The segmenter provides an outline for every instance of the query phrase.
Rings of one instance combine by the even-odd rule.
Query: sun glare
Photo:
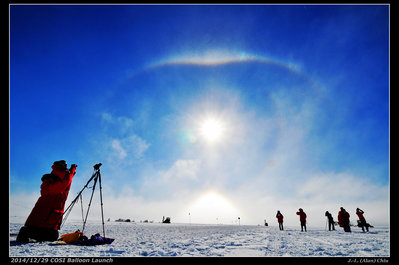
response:
[[[215,142],[221,139],[223,132],[223,127],[221,122],[213,118],[209,118],[202,123],[200,128],[200,132],[203,138],[207,140],[209,142]]]
[[[191,214],[192,220],[193,222],[204,223],[209,223],[230,224],[236,220],[239,215],[238,211],[224,196],[219,193],[212,191],[204,193],[193,205],[191,205],[189,210]]]

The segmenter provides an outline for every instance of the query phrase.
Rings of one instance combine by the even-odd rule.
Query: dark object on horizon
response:
[[[264,221],[264,225],[267,226],[268,226],[268,224],[266,220],[266,218]]]
[[[338,223],[340,227],[343,227],[345,232],[351,232],[350,225],[350,214],[342,207],[340,207],[340,210],[338,214]]]
[[[131,222],[131,220],[130,219],[126,219],[118,218],[120,219],[116,219],[115,222]]]
[[[304,228],[306,233],[306,217],[307,217],[305,212],[304,212],[302,208],[301,209],[300,207],[298,212],[295,213],[300,216],[301,230],[302,233],[303,231]]]
[[[328,219],[328,223],[329,231],[334,230],[335,230],[335,228],[334,223],[335,223],[331,214],[331,212],[330,214],[327,210],[325,213],[325,215]]]
[[[61,225],[64,212],[64,208],[69,192],[72,180],[76,172],[77,164],[72,164],[69,170],[67,168],[67,164],[65,160],[61,160],[59,161],[55,161],[51,167],[52,169],[51,174],[46,174],[41,178],[42,182],[40,187],[41,191],[41,195],[34,206],[24,225],[20,230],[18,235],[16,241],[20,243],[26,243],[31,240],[42,241],[53,241],[57,240],[59,235],[58,231]]]
[[[162,223],[171,223],[171,221],[170,217],[166,217],[165,219],[165,216],[163,216]]]

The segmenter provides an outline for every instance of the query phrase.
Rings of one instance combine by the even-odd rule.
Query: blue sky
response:
[[[389,191],[389,5],[383,5],[78,5],[10,5],[10,206],[10,215],[27,214],[38,196],[41,176],[49,171],[53,161],[64,159],[79,166],[71,191],[72,196],[85,184],[92,172],[92,165],[101,161],[106,203],[120,207],[107,207],[109,217],[144,218],[156,219],[163,215],[171,215],[173,220],[185,222],[189,211],[193,222],[231,222],[234,216],[241,214],[243,223],[260,224],[265,218],[273,220],[277,209],[288,213],[302,207],[324,225],[323,216],[315,217],[326,210],[333,212],[341,206],[362,208],[378,223],[388,223]],[[204,128],[209,120],[214,120],[218,128],[217,141],[209,138]],[[231,210],[215,217],[222,208]],[[27,207],[23,200],[33,201]]]

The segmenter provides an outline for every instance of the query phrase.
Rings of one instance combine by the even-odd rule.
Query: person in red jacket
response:
[[[340,207],[340,212],[338,214],[338,223],[340,227],[343,227],[345,232],[351,232],[350,226],[350,222],[349,217],[350,219],[350,214],[342,207]]]
[[[301,209],[300,207],[298,212],[295,213],[300,216],[301,230],[302,233],[303,231],[304,228],[306,233],[306,217],[307,217],[305,212],[304,212],[302,208]]]
[[[359,219],[358,224],[359,227],[361,227],[363,232],[364,232],[364,231],[365,226],[368,233],[369,229],[368,229],[370,225],[367,223],[363,215],[364,213],[365,212],[358,208],[356,210],[356,215],[357,215]]]
[[[277,219],[279,224],[279,228],[280,230],[284,230],[283,227],[283,216],[278,209],[276,216]]]
[[[64,210],[65,203],[67,199],[71,184],[76,171],[77,165],[72,164],[70,169],[67,169],[67,163],[63,160],[53,162],[51,173],[43,175],[42,179],[41,190],[41,194],[25,223],[25,225],[21,228],[17,237],[17,242],[24,243],[28,242],[32,239],[38,241],[53,241],[58,239],[58,231],[60,227]]]

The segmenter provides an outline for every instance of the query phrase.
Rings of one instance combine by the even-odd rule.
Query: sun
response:
[[[218,141],[222,138],[223,132],[223,124],[218,120],[214,118],[207,118],[207,119],[203,121],[200,127],[200,133],[203,138],[209,142],[213,143]]]

